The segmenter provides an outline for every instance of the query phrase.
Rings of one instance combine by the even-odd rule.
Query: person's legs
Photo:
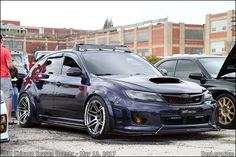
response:
[[[10,123],[12,122],[11,118],[12,106],[12,92],[13,94],[12,87],[11,78],[1,78],[1,89],[3,92],[5,99],[5,101],[8,113],[8,122]]]
[[[13,90],[12,103],[12,112],[16,112],[17,108],[18,92],[18,88],[17,87],[13,85]]]
[[[12,100],[13,99],[10,98],[6,99],[6,103],[5,101],[7,109],[8,113],[8,122],[11,123],[12,122],[11,118],[12,106]]]

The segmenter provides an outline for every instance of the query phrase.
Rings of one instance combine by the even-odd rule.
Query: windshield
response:
[[[83,55],[86,62],[86,67],[89,72],[98,76],[109,75],[161,75],[159,76],[163,75],[149,63],[142,58],[134,54],[130,53],[118,53],[120,52],[115,53],[111,52],[112,53],[84,53]]]
[[[216,57],[212,58],[200,58],[199,60],[200,62],[206,70],[211,76],[211,77],[216,78],[226,58],[224,57]]]

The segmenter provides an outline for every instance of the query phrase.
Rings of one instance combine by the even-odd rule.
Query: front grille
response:
[[[188,116],[184,117],[161,117],[161,123],[165,125],[180,125],[193,124],[197,124],[208,123],[209,119],[209,116]]]
[[[189,95],[185,94],[183,95],[163,95],[163,97],[167,103],[172,104],[197,104],[201,103],[202,98],[202,94],[194,95]]]

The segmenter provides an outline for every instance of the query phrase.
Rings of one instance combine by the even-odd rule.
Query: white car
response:
[[[3,142],[7,142],[9,141],[8,128],[8,118],[7,118],[8,116],[6,106],[4,99],[4,96],[2,90],[1,91],[1,100],[0,98],[1,102],[0,119],[0,140],[1,144]]]

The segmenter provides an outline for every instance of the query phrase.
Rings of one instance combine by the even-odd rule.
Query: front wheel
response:
[[[98,96],[93,96],[88,102],[85,109],[84,115],[85,125],[87,129],[87,131],[93,138],[100,139],[108,137],[110,129],[110,121],[108,111],[105,102]]]
[[[223,128],[231,128],[235,127],[235,117],[236,119],[235,112],[235,104],[236,102],[234,97],[228,94],[221,94],[216,98],[217,104],[218,102],[219,114],[219,125]]]
[[[20,126],[25,127],[31,127],[36,125],[36,123],[33,123],[33,115],[32,104],[27,94],[22,94],[19,99],[19,101],[17,109],[17,119]],[[40,123],[37,123],[37,125],[40,125]]]

